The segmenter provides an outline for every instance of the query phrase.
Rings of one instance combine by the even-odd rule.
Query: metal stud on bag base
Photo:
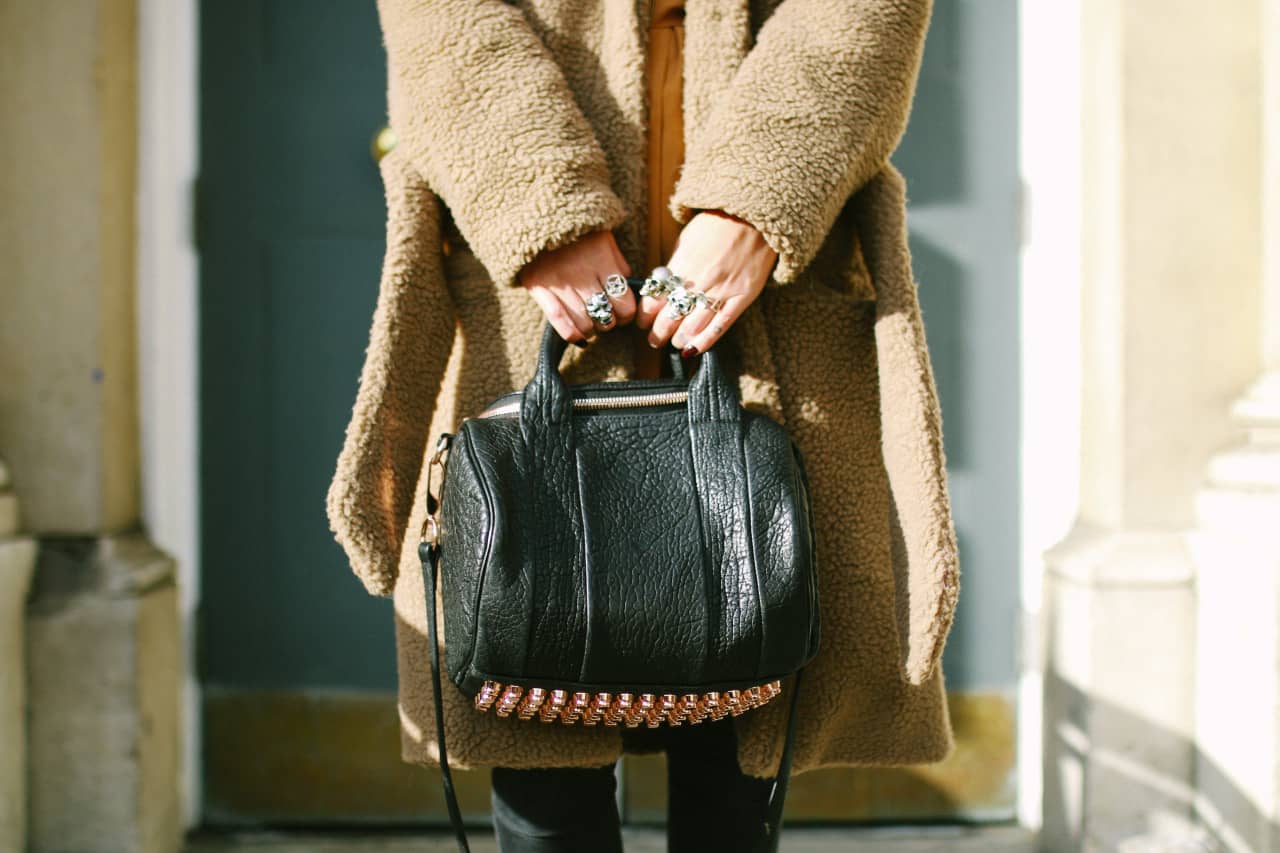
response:
[[[536,716],[545,724],[557,719],[567,725],[575,724],[638,727],[642,722],[653,729],[661,725],[679,726],[686,722],[694,726],[707,719],[719,720],[728,715],[736,716],[752,708],[761,706],[781,693],[781,680],[735,690],[683,694],[619,693],[600,692],[595,694],[509,684],[487,680],[475,696],[473,705],[482,713],[493,709],[499,717],[508,717],[514,711],[521,720],[528,720]]]

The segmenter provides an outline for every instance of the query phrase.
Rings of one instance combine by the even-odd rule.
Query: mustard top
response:
[[[682,226],[669,214],[667,202],[672,193],[683,155],[682,84],[683,26],[684,15],[683,0],[650,0],[650,20],[646,65],[648,114],[648,212],[645,269],[633,272],[643,276],[669,259]],[[666,373],[665,361],[659,351],[648,346],[645,333],[633,326],[634,378],[654,378]]]
[[[682,0],[651,0],[651,9],[647,63],[648,98],[650,119],[648,140],[649,192],[646,262],[649,269],[664,263],[673,251],[681,225],[669,214],[667,201],[673,191],[683,154],[682,88],[683,21],[685,12]]]

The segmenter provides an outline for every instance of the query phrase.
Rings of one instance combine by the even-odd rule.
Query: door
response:
[[[204,721],[204,814],[208,824],[255,825],[447,822],[437,772],[400,763],[391,604],[365,595],[328,529],[323,504],[355,393],[379,280],[385,211],[371,140],[385,122],[385,63],[374,5],[333,0],[221,0],[203,4],[201,15],[201,177],[199,187],[202,549],[199,659]],[[958,746],[950,762],[920,768],[841,768],[796,776],[788,799],[787,820],[1007,819],[1013,815],[1015,640],[1018,570],[1016,136],[1016,8],[1013,1],[936,3],[912,125],[894,160],[908,178],[915,266],[942,402],[955,513],[961,541],[963,594],[944,659]],[[663,757],[628,757],[621,766],[625,818],[632,823],[663,820]],[[488,813],[487,771],[455,773],[464,811],[474,818]]]

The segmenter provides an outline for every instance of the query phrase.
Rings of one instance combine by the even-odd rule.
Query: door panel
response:
[[[385,215],[380,178],[369,151],[371,137],[385,122],[385,64],[374,4],[318,0],[222,0],[202,6],[200,243],[202,551],[199,660],[204,694],[205,820],[223,825],[446,821],[437,772],[400,763],[391,602],[366,596],[327,528],[323,503],[354,398],[378,287]],[[936,3],[912,124],[894,160],[908,178],[914,261],[943,408],[948,458],[962,553],[962,596],[944,661],[958,749],[952,760],[928,768],[833,768],[796,777],[788,802],[788,819],[904,821],[927,818],[1005,819],[1012,816],[1017,568],[1017,259],[1015,202],[1016,5],[1010,0]],[[662,821],[665,759],[645,756],[626,759],[621,772],[627,821]],[[467,815],[481,820],[488,811],[487,770],[455,774]]]
[[[201,667],[205,683],[260,687],[346,686],[384,689],[394,684],[393,629],[389,602],[362,595],[328,530],[323,503],[352,404],[377,291],[385,216],[379,174],[368,152],[369,134],[385,120],[384,69],[376,17],[371,4],[222,0],[202,7],[201,318],[203,555]]]

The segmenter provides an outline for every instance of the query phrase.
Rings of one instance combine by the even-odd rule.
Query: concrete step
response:
[[[781,850],[787,853],[943,853],[1031,853],[1036,850],[1034,834],[1020,827],[1005,825],[961,826],[950,825],[919,827],[834,828],[784,827]],[[447,853],[456,849],[451,833],[437,832],[426,834],[390,833],[286,833],[254,832],[225,834],[198,834],[191,837],[184,853]],[[665,834],[661,828],[625,828],[623,834],[626,853],[666,853]],[[478,828],[467,831],[473,853],[499,853],[491,833]]]

